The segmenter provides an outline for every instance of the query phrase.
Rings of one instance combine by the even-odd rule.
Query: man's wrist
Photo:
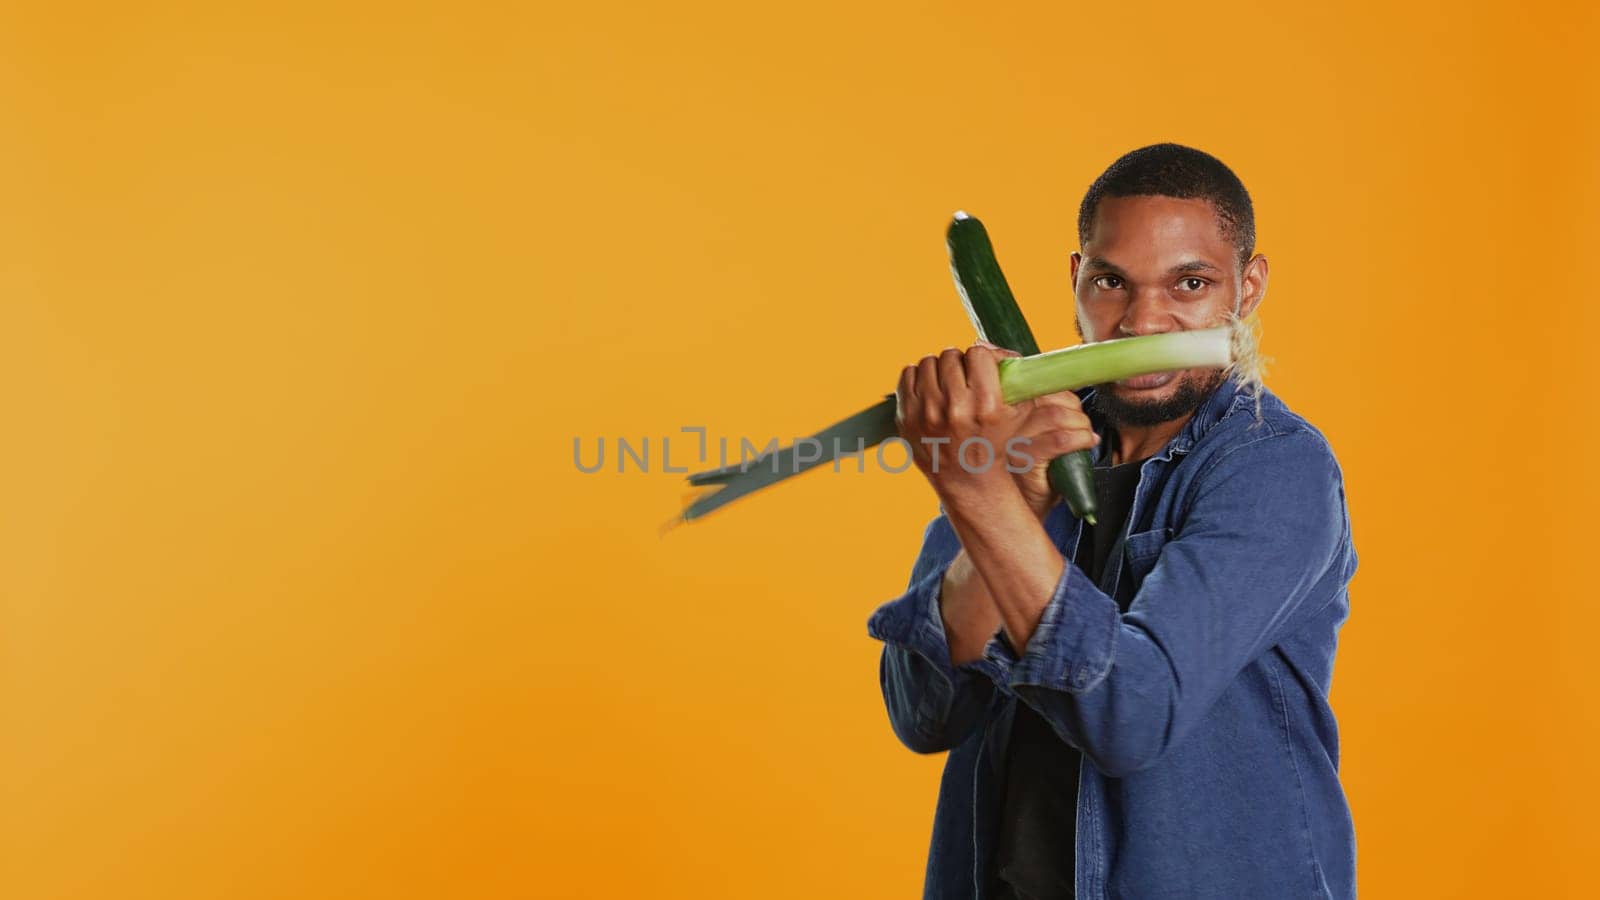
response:
[[[974,475],[940,485],[936,492],[948,516],[967,518],[981,516],[1010,501],[1025,501],[1020,490],[1008,473],[1000,472],[998,477]]]
[[[955,523],[960,522],[978,526],[1024,510],[1042,524],[1048,510],[1041,514],[1022,492],[1020,488],[1007,473],[1001,473],[1002,477],[990,479],[973,479],[957,485],[949,485],[938,493],[946,515]]]
[[[1013,647],[1025,648],[1047,599],[1061,579],[1063,560],[1035,509],[1014,481],[969,497],[952,491],[944,511],[972,564],[982,578]]]

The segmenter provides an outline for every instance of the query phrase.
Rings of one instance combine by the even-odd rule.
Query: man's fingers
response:
[[[916,377],[916,392],[924,422],[931,427],[939,427],[943,424],[945,399],[937,366],[937,358],[929,355],[918,362]]]
[[[973,412],[976,416],[984,418],[993,416],[1004,404],[998,376],[998,361],[993,350],[980,344],[976,345],[967,352],[964,359],[965,377],[972,396]]]
[[[903,406],[917,396],[917,365],[905,365],[900,374],[896,389],[897,402]]]
[[[1059,404],[1038,404],[1031,410],[1023,425],[1023,432],[1030,434],[1037,434],[1049,431],[1076,429],[1092,431],[1092,423],[1088,416],[1080,408]]]
[[[896,426],[901,436],[905,437],[907,422],[914,421],[920,411],[914,404],[919,401],[916,395],[917,368],[914,364],[903,367],[895,389],[896,407]]]
[[[941,386],[947,395],[954,396],[967,388],[967,382],[962,351],[955,348],[947,348],[937,358],[937,366]]]
[[[1091,449],[1099,443],[1099,436],[1088,429],[1066,429],[1046,432],[1033,438],[1029,450],[1037,462],[1046,461],[1081,450]]]
[[[963,353],[955,348],[949,348],[942,352],[937,359],[937,367],[940,379],[940,384],[946,398],[946,408],[951,419],[964,421],[970,417],[972,410],[972,399],[968,384]]]
[[[985,339],[979,338],[973,346],[982,347],[991,351],[997,356],[1002,357],[1020,357],[1022,354],[1014,350],[1003,348],[990,342]]]
[[[1082,410],[1081,399],[1073,391],[1061,391],[1053,393],[1041,395],[1034,399],[1041,405],[1061,406],[1073,409]]]

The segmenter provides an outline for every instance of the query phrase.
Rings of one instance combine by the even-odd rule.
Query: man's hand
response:
[[[1019,354],[981,343],[964,352],[951,347],[938,356],[929,356],[903,370],[897,388],[897,424],[901,437],[910,443],[913,457],[946,508],[973,509],[998,492],[1018,490],[1041,521],[1054,503],[1045,470],[1053,457],[1095,446],[1099,440],[1074,393],[1067,391],[1013,405],[1004,404],[998,378],[998,359]]]
[[[945,575],[940,602],[954,663],[977,658],[997,625],[1003,625],[1013,647],[1024,650],[1066,563],[1041,524],[1052,502],[1044,468],[1054,456],[1094,446],[1097,440],[1075,394],[1068,392],[1013,405],[1003,403],[997,365],[1006,352],[979,344],[964,353],[953,348],[904,369],[896,392],[899,435],[911,444],[913,457],[937,494],[963,549]]]

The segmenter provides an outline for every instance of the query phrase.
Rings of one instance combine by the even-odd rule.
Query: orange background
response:
[[[901,590],[933,499],[915,474],[817,474],[660,537],[682,494],[678,475],[576,471],[572,439],[660,438],[693,424],[719,435],[794,436],[881,397],[904,361],[971,337],[945,270],[942,226],[958,206],[981,216],[1045,345],[1073,341],[1066,271],[1081,191],[1120,152],[1160,139],[1193,143],[1232,164],[1253,193],[1273,284],[1262,313],[1271,387],[1328,434],[1345,468],[1360,564],[1334,679],[1365,896],[1578,896],[1593,867],[1597,737],[1593,547],[1594,282],[1584,266],[1600,236],[1594,13],[1554,4],[1031,4],[563,4],[530,9],[434,4],[11,5],[0,20],[0,536],[3,895],[9,898],[915,897],[943,758],[910,754],[888,729],[866,616]]]

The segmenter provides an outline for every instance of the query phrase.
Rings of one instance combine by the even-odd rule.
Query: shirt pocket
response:
[[[1136,584],[1141,583],[1155,563],[1161,551],[1172,535],[1172,528],[1163,527],[1127,535],[1124,546],[1124,556]]]

